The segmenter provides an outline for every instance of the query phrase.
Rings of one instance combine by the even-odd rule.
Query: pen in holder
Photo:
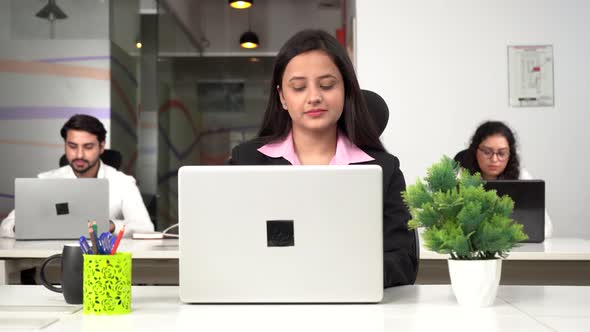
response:
[[[112,255],[94,255],[84,254],[83,277],[83,310],[84,314],[108,315],[123,314],[131,312],[131,292],[132,270],[132,260],[131,253],[121,252]]]

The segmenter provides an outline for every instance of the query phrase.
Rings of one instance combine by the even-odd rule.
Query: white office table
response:
[[[134,260],[133,269],[134,283],[147,284],[178,284],[178,239],[152,240],[141,240],[123,239],[118,249],[121,252],[131,252]],[[24,269],[39,265],[42,260],[52,255],[60,253],[64,245],[77,242],[73,240],[39,241],[17,241],[13,239],[0,238],[0,284],[20,283],[20,271]],[[59,271],[56,265],[51,265],[48,270],[49,280],[56,280]]]
[[[550,238],[541,243],[524,243],[519,247],[513,249],[507,258],[509,260],[525,260],[540,261],[563,260],[586,261],[590,261],[590,240],[578,238]],[[448,259],[448,255],[442,255],[424,248],[422,240],[421,247],[420,258],[430,260],[444,260]]]
[[[78,243],[74,240],[36,241],[17,241],[13,239],[4,238],[0,238],[0,259],[38,258],[42,259],[61,252],[64,245],[69,244]],[[179,255],[178,250],[178,239],[142,240],[123,239],[117,251],[132,252],[134,259],[178,259]]]
[[[524,284],[533,285],[590,285],[590,240],[578,238],[550,238],[541,243],[525,243],[511,251],[508,256],[503,262],[501,284],[520,285]],[[447,263],[448,256],[436,253],[425,248],[421,241],[420,268],[417,283],[432,284],[450,284]]]
[[[540,244],[527,243],[513,250],[503,264],[502,284],[506,284],[571,285],[590,285],[590,240],[577,238],[551,238]],[[155,277],[138,283],[151,283],[161,281],[165,284],[178,284],[178,240],[174,239],[154,240],[138,240],[124,239],[121,243],[120,251],[132,252],[134,260],[134,279],[144,276]],[[10,282],[9,273],[24,266],[30,266],[39,263],[41,259],[60,252],[65,243],[72,243],[76,241],[16,241],[12,239],[0,238],[0,284]],[[428,250],[422,246],[420,256],[421,261],[417,282],[427,284],[449,284],[449,279],[446,261],[448,257]],[[12,280],[16,279],[13,274]]]
[[[511,251],[508,260],[530,260],[534,261],[549,260],[563,260],[590,261],[590,240],[578,238],[551,238],[542,243],[525,243]],[[13,239],[0,238],[0,259],[21,258],[44,258],[61,252],[64,244],[76,242],[72,240],[68,241],[61,240],[57,241],[17,241]],[[178,240],[174,239],[154,240],[139,240],[123,239],[119,251],[133,252],[133,259],[178,259],[179,255],[178,248]],[[420,258],[424,260],[446,260],[448,256],[436,253],[426,249],[421,241]]]
[[[0,286],[0,330],[19,328],[23,330],[43,327],[43,331],[199,331],[270,331],[274,332],[311,331],[470,331],[586,331],[590,323],[590,287],[580,286],[501,286],[494,306],[486,308],[467,308],[457,305],[449,285],[409,286],[387,289],[382,304],[295,305],[188,305],[180,303],[178,297],[178,287],[164,286],[141,286],[133,288],[132,313],[118,316],[101,316],[83,315],[80,306],[67,306],[60,294],[50,292],[39,286]]]

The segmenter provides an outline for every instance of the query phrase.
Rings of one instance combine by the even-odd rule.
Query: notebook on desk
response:
[[[523,225],[524,232],[528,235],[529,239],[522,242],[530,242],[534,243],[543,242],[545,238],[545,182],[541,180],[495,180],[491,181],[487,181],[484,186],[488,190],[494,188],[499,196],[508,195],[514,200],[514,207],[512,219]]]
[[[379,302],[383,295],[382,180],[381,168],[374,165],[352,166],[184,166],[178,172],[179,230],[179,275],[180,299],[187,303],[256,303]]]
[[[15,239],[21,240],[79,239],[80,235],[88,235],[87,221],[92,220],[97,221],[99,233],[108,230],[109,210],[109,188],[107,179],[50,179],[28,178],[16,178],[15,183]]]

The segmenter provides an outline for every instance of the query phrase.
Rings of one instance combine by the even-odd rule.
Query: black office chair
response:
[[[462,165],[467,154],[468,150],[467,149],[459,151],[456,155],[455,155],[453,159],[461,165]]]
[[[100,157],[103,162],[104,163],[118,170],[119,170],[122,164],[122,155],[118,150],[105,149],[103,153]],[[68,161],[64,153],[61,157],[59,161],[59,166],[62,167],[68,165]]]
[[[387,105],[383,98],[375,92],[368,90],[361,90],[365,99],[369,112],[372,115],[381,136],[387,125],[389,117],[389,110]],[[415,231],[415,244],[416,248],[415,252],[418,264],[417,271],[419,266],[420,256],[420,250],[419,233],[417,229]]]
[[[370,113],[373,117],[373,119],[379,131],[379,135],[381,135],[385,129],[387,125],[389,117],[389,110],[386,103],[382,97],[376,93],[372,91],[368,90],[361,90],[365,99],[368,109]]]

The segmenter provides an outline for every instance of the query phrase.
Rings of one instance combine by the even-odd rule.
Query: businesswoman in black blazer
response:
[[[344,49],[335,38],[321,30],[305,30],[296,34],[282,47],[277,56],[271,83],[270,95],[262,125],[257,138],[233,148],[230,165],[324,165],[375,164],[382,167],[383,177],[384,287],[414,283],[418,265],[414,232],[408,231],[406,223],[410,216],[399,194],[405,189],[405,181],[397,158],[386,151],[379,139],[379,134],[364,100],[352,65]]]

